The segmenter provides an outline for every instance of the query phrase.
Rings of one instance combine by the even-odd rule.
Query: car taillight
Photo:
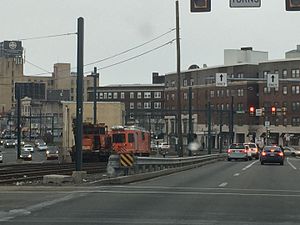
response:
[[[227,153],[231,153],[233,151],[229,149],[228,148]]]
[[[262,152],[262,156],[266,156],[266,152]]]
[[[283,155],[283,152],[279,152],[278,155],[282,157],[283,157],[284,153]]]
[[[241,153],[247,153],[247,150],[245,148],[244,150],[240,150]]]

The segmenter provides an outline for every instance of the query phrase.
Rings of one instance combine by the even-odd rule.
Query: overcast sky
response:
[[[137,46],[153,39],[175,28],[175,0],[36,0],[1,0],[1,11],[0,15],[1,27],[1,41],[77,32],[77,17],[83,17],[85,24],[85,39],[84,60],[85,64],[108,57]],[[285,0],[262,0],[261,8],[249,8],[245,9],[229,7],[229,0],[212,0],[212,11],[208,13],[190,13],[190,0],[180,0],[181,64],[182,70],[186,70],[191,64],[214,66],[223,64],[224,49],[237,49],[241,47],[250,46],[257,50],[269,52],[269,59],[282,59],[286,51],[295,49],[297,44],[300,44],[300,33],[299,28],[300,12],[285,12]],[[158,48],[175,38],[174,31],[155,41],[115,58],[93,65],[84,67],[86,72],[92,71],[94,66],[102,68],[144,53],[154,49],[158,49],[128,62],[100,70],[100,85],[116,84],[151,83],[152,72],[163,74],[176,71],[176,43],[171,44]],[[23,45],[27,62],[25,64],[25,75],[31,75],[43,73],[47,71],[53,71],[53,64],[68,62],[76,70],[76,35],[69,35],[60,37],[34,40],[24,40]],[[35,68],[31,63],[43,69]]]

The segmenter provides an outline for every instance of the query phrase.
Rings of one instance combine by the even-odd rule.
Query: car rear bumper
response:
[[[230,153],[232,154],[228,154],[227,157],[231,159],[243,159],[248,158],[248,154],[236,153]]]
[[[283,159],[285,158],[276,156],[273,157],[269,156],[267,157],[261,157],[260,160],[261,162],[268,163],[281,163],[285,160]]]

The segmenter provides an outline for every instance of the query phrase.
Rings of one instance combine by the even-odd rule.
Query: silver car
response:
[[[295,148],[286,146],[284,148],[283,146],[284,155],[287,156],[291,156],[293,157],[300,156],[300,150],[296,150]]]
[[[227,151],[227,160],[230,161],[232,160],[230,159],[242,159],[246,161],[250,159],[252,159],[251,152],[249,149],[249,146],[242,143],[234,143],[230,145]]]

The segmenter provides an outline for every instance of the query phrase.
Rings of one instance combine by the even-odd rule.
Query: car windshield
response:
[[[263,151],[268,152],[281,152],[282,151],[280,147],[265,147],[263,150]]]

